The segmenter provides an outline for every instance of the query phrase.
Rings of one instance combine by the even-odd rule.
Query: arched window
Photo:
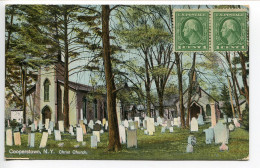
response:
[[[49,101],[49,87],[50,83],[48,79],[46,79],[44,83],[44,101]]]

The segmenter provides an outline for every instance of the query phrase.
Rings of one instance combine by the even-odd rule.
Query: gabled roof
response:
[[[72,89],[79,91],[83,91],[88,92],[93,91],[93,87],[86,85],[78,83],[77,83],[70,81],[69,82],[69,87]],[[64,85],[64,81],[60,80],[58,80],[59,83]]]

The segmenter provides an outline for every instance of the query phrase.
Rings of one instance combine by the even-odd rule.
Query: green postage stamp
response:
[[[218,9],[204,10],[196,9],[190,10],[184,9],[186,10],[175,10],[173,18],[174,30],[174,48],[176,52],[194,52],[199,51],[203,52],[222,51],[247,51],[248,47],[248,43],[247,14],[246,10],[242,9]]]
[[[175,15],[173,20],[175,21],[174,27],[175,35],[174,44],[175,42],[175,51],[208,51],[210,50],[210,46],[209,37],[210,36],[209,29],[209,11],[195,10],[181,10],[175,12]]]

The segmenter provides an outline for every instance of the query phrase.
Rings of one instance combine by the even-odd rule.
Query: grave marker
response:
[[[28,146],[30,147],[34,147],[35,145],[35,133],[29,133],[28,136]]]
[[[97,137],[98,136],[95,135],[91,136],[91,148],[97,148]]]
[[[49,122],[50,120],[49,119],[45,119],[45,129],[48,130],[49,128]]]
[[[89,128],[93,129],[94,124],[93,120],[90,120],[89,124],[88,125]]]
[[[54,122],[52,121],[49,122],[49,128],[52,130],[50,131],[54,131]]]
[[[169,127],[169,132],[171,133],[175,132],[173,130],[173,127]]]
[[[45,148],[47,143],[48,137],[48,132],[43,132],[40,144],[39,148]]]
[[[83,131],[81,127],[77,127],[76,129],[76,133],[77,137],[76,137],[78,142],[82,142],[83,140]]]
[[[97,138],[97,142],[100,142],[100,131],[93,131],[93,136],[94,134]]]
[[[203,116],[200,114],[199,113],[198,120],[198,125],[204,125]]]
[[[194,116],[191,121],[191,127],[190,125],[191,129],[191,132],[197,132],[198,130],[198,123],[196,118]]]
[[[54,130],[55,140],[56,141],[61,141],[61,134],[59,130]]]
[[[15,132],[14,135],[14,144],[18,146],[22,145],[21,144],[21,137],[20,132]]]
[[[223,123],[219,122],[218,122],[214,128],[215,144],[223,143],[228,144],[229,132],[229,131]]]
[[[202,131],[205,132],[206,136],[206,141],[205,139],[206,144],[211,144],[213,142],[214,138],[214,129],[213,128],[209,128]]]
[[[128,122],[125,118],[124,123],[124,127],[128,128],[129,126]]]
[[[10,128],[11,129],[7,129],[6,132],[6,145],[9,146],[13,146],[13,142],[12,133],[12,129]]]
[[[137,130],[127,130],[127,148],[136,147],[137,149]]]
[[[58,121],[59,131],[62,133],[64,133],[64,121],[62,120],[60,121]]]
[[[123,125],[119,125],[119,131],[120,139],[120,143],[125,144],[126,142],[126,136],[125,127]]]

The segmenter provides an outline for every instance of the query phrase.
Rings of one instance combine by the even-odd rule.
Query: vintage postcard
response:
[[[4,144],[6,160],[159,160],[249,160],[249,28],[249,6],[237,5],[100,5],[26,5],[5,5],[5,140]]]

